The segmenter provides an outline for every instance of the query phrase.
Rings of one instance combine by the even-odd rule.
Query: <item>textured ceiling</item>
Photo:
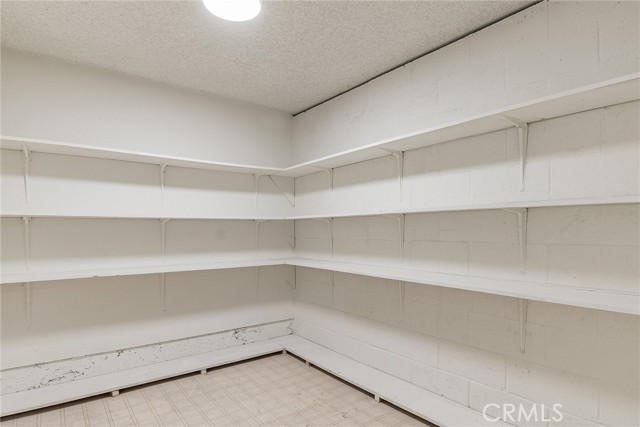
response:
[[[2,45],[13,48],[87,64],[295,113],[302,111],[409,60],[525,7],[532,2],[494,1],[263,1],[262,13],[254,20],[242,23],[226,22],[209,14],[200,1],[44,1],[2,1]]]

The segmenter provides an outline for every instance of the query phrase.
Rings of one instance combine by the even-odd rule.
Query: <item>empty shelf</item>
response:
[[[3,395],[1,399],[0,415],[4,416],[32,410],[114,391],[168,378],[240,361],[281,351],[283,347],[272,341],[266,340],[258,342],[217,350],[210,352],[140,367],[44,387],[21,392]]]
[[[634,294],[611,292],[597,289],[572,287],[545,283],[539,283],[521,280],[514,280],[438,273],[397,266],[385,266],[329,260],[298,258],[286,261],[291,265],[328,270],[353,274],[446,287],[526,299],[603,310],[631,314],[640,314],[640,295]]]
[[[296,335],[289,335],[271,340],[293,354],[346,381],[376,396],[424,419],[443,427],[464,426],[478,426],[487,424],[481,413],[405,381],[335,352]],[[508,426],[508,424],[498,421],[491,424],[499,426]]]

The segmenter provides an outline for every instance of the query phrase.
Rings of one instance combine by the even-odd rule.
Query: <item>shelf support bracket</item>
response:
[[[261,176],[266,175],[263,173],[253,174],[254,178],[254,182],[255,198],[255,207],[256,213],[258,210],[258,206],[259,186],[259,181]]]
[[[334,305],[335,282],[335,272],[332,270],[330,270],[330,287],[331,305],[329,306],[333,307]]]
[[[161,207],[164,206],[164,192],[165,188],[166,170],[168,163],[166,163],[159,165],[160,167],[160,189],[161,203]]]
[[[401,322],[404,322],[405,314],[405,302],[406,282],[404,281],[398,281],[399,292],[400,302],[400,308]]]
[[[398,176],[399,192],[400,190],[399,198],[402,202],[403,198],[403,187],[404,165],[404,151],[400,151],[390,150],[382,148],[377,148],[380,150],[388,153],[396,159],[396,163]]]
[[[22,145],[22,150],[24,157],[24,180],[25,200],[27,204],[30,202],[30,175],[31,155],[31,151],[27,143]]]
[[[259,243],[259,234],[260,226],[262,223],[268,221],[266,220],[260,220],[256,219],[255,221],[254,219],[254,251],[256,258],[258,257]]]
[[[30,269],[31,259],[30,236],[30,227],[31,217],[26,216],[22,217],[23,221],[24,242],[24,246],[25,266],[28,271]]]
[[[24,282],[25,302],[25,318],[27,329],[31,329],[32,319],[32,304],[31,283],[29,282]]]
[[[528,299],[518,299],[519,315],[519,328],[520,348],[520,352],[525,354],[526,348],[526,328]]]
[[[256,266],[254,269],[254,297],[257,298],[258,298],[259,292],[259,278],[260,266]]]
[[[161,220],[160,218],[161,232],[161,251],[162,261],[165,262],[166,246],[166,223],[171,220],[167,218],[162,218]]]
[[[526,252],[527,238],[528,216],[528,208],[518,208],[514,209],[504,209],[505,211],[515,213],[517,216],[519,239],[520,269],[521,275],[524,275],[526,270]]]
[[[323,172],[327,173],[327,174],[329,178],[330,189],[333,191],[334,187],[334,168],[320,168],[320,171]]]
[[[161,310],[162,312],[166,312],[166,280],[165,273],[161,273],[160,275],[161,285],[161,290],[160,288],[161,296]]]
[[[397,221],[398,228],[399,242],[399,251],[401,263],[404,262],[404,242],[405,228],[406,216],[405,214],[389,215],[385,214],[380,216],[385,217],[391,218]]]
[[[295,207],[295,197],[294,195],[293,199],[289,197],[285,191],[284,191],[273,177],[272,175],[267,175],[268,177],[281,194],[282,194],[292,207]]]
[[[525,191],[525,177],[527,156],[528,146],[528,123],[524,121],[506,116],[502,116],[509,121],[517,128],[518,132],[519,151],[520,159],[520,173],[521,187],[520,191]]]

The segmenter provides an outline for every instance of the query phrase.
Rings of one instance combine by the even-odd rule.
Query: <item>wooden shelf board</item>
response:
[[[290,220],[319,219],[328,218],[359,217],[366,216],[413,214],[445,212],[509,209],[528,208],[539,208],[602,205],[623,204],[636,204],[640,203],[640,196],[612,196],[614,197],[569,199],[557,200],[527,201],[523,201],[493,204],[460,205],[402,209],[387,210],[360,212],[328,214],[298,215],[285,216],[285,219]]]
[[[596,198],[584,198],[553,200],[520,201],[514,202],[490,204],[459,205],[401,209],[316,214],[310,215],[262,216],[233,216],[189,217],[137,215],[81,215],[59,214],[36,212],[0,212],[0,217],[13,218],[29,217],[38,218],[70,218],[93,219],[137,219],[156,220],[165,219],[188,220],[234,220],[251,221],[256,220],[263,221],[296,220],[334,218],[411,214],[446,212],[530,208],[540,208],[626,204],[640,204],[640,196],[633,195]]]
[[[1,212],[0,217],[9,218],[20,218],[24,217],[39,218],[58,218],[81,219],[130,219],[153,220],[169,219],[174,220],[231,220],[252,221],[257,220],[261,221],[284,220],[288,218],[281,216],[221,216],[212,216],[208,217],[204,216],[159,216],[139,214],[90,215],[62,213],[24,212]]]
[[[294,258],[258,259],[190,264],[172,264],[125,268],[98,269],[94,270],[30,272],[9,274],[2,275],[1,283],[5,284],[77,279],[85,278],[167,273],[224,269],[247,268],[265,266],[287,265],[328,270],[345,273],[369,276],[479,292],[601,310],[632,314],[640,314],[640,295],[589,288],[583,288],[521,280],[460,275],[433,272],[397,265],[377,265],[326,259]]]
[[[481,277],[438,273],[398,266],[387,266],[329,260],[298,258],[288,259],[286,263],[295,266],[328,270],[345,273],[438,286],[526,299],[630,314],[640,314],[640,295],[587,288],[582,288],[520,280]]]
[[[274,341],[267,340],[218,350],[210,352],[116,372],[20,392],[3,395],[1,400],[0,415],[4,416],[33,410],[102,394],[194,372],[281,351],[282,347]]]
[[[106,159],[151,164],[200,169],[255,174],[271,174],[279,172],[284,168],[239,164],[224,162],[217,162],[180,157],[124,150],[70,143],[2,135],[0,139],[0,148],[12,150],[22,150],[25,144],[34,152]]]
[[[31,271],[19,273],[3,274],[0,281],[1,284],[65,280],[86,278],[107,277],[167,273],[241,268],[265,266],[284,265],[284,259],[250,259],[248,260],[226,261],[220,261],[208,263],[180,264],[165,264],[136,267],[110,268],[87,270],[63,271]]]
[[[446,427],[478,426],[486,424],[481,412],[477,411],[398,378],[366,365],[306,339],[296,335],[289,335],[271,340],[291,353],[332,374],[384,400],[439,426]],[[510,425],[499,421],[491,424],[499,426]]]

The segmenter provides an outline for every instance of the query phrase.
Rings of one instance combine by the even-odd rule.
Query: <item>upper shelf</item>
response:
[[[389,152],[397,152],[410,150],[467,137],[493,132],[514,127],[514,121],[530,123],[640,99],[640,73],[632,74],[567,91],[473,117],[427,128],[398,137],[391,138],[298,164],[283,170],[279,175],[291,177],[297,177],[316,172],[323,169],[329,169],[389,155]]]
[[[11,136],[1,136],[0,148],[16,150],[22,150],[26,144],[30,151],[119,160],[143,163],[254,174],[276,175],[290,177],[299,177],[325,169],[335,168],[388,155],[390,151],[404,151],[471,136],[502,130],[515,126],[510,119],[529,123],[640,99],[640,73],[628,75],[591,85],[585,86],[473,117],[427,128],[398,137],[391,138],[308,161],[285,168],[280,168],[209,161],[102,147]]]
[[[149,153],[70,143],[2,135],[0,142],[0,148],[12,150],[22,150],[26,145],[30,151],[35,152],[117,160],[142,163],[182,167],[196,169],[202,169],[253,174],[274,174],[284,169],[280,168],[209,161],[173,156],[168,156]]]

